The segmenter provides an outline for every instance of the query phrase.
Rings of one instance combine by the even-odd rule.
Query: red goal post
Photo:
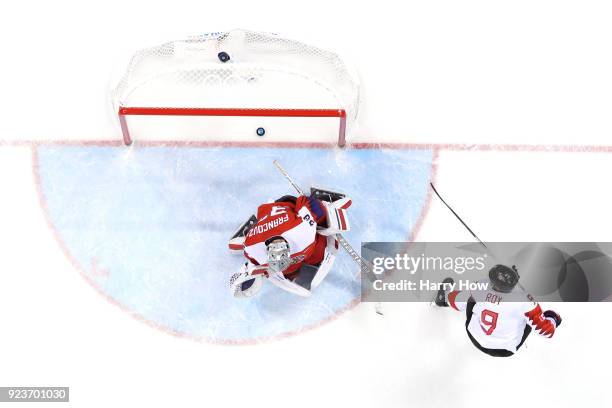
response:
[[[166,108],[144,107],[120,107],[118,113],[124,144],[130,146],[133,142],[130,134],[130,130],[127,123],[126,116],[134,115],[145,116],[215,116],[238,117],[306,117],[310,118],[323,117],[327,118],[332,117],[339,118],[338,145],[342,148],[346,143],[346,124],[347,118],[345,109],[289,109],[225,108]]]
[[[359,104],[359,83],[357,77],[337,54],[272,34],[238,30],[228,32],[207,34],[140,50],[133,56],[126,72],[112,92],[113,106],[118,115],[124,143],[128,145],[140,140],[186,141],[191,142],[211,141],[284,142],[332,142],[344,147],[350,127],[356,118]],[[264,130],[265,136],[261,140],[260,127]]]

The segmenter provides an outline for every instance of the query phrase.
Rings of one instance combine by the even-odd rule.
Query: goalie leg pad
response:
[[[310,290],[308,290],[287,278],[281,273],[270,273],[269,277],[269,281],[276,286],[284,290],[302,297],[307,297],[311,296]]]
[[[346,210],[349,208],[352,203],[351,199],[346,197],[331,203],[321,201],[321,204],[325,207],[327,215],[327,227],[318,231],[319,234],[327,236],[332,235],[339,234],[350,231],[350,225],[348,219]]]
[[[324,279],[330,271],[334,263],[338,250],[339,244],[337,240],[332,236],[327,236],[327,245],[325,250],[324,257],[320,265],[316,274],[312,280],[311,285],[311,290],[317,287]]]

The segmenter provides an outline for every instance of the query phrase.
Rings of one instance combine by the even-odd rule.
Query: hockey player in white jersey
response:
[[[468,336],[474,345],[480,350],[489,355],[497,357],[506,357],[511,356],[522,346],[532,330],[546,337],[552,337],[561,323],[562,319],[555,311],[549,310],[543,312],[539,304],[527,293],[517,286],[520,277],[515,267],[511,268],[503,265],[495,265],[489,272],[490,285],[489,290],[477,291],[460,291],[450,288],[455,284],[452,278],[444,279],[445,287],[438,292],[435,302],[438,306],[452,308],[466,313],[466,328]]]

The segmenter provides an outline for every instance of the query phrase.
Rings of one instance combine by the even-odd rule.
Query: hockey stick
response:
[[[349,255],[360,267],[361,272],[367,274],[368,276],[373,273],[370,267],[352,247],[340,233],[334,235],[338,241],[344,249]],[[277,160],[274,160],[273,163],[282,175],[283,175],[296,191],[299,195],[304,196],[304,192],[294,181],[291,177]],[[383,316],[382,307],[379,301],[375,306],[376,313]]]
[[[430,182],[430,186],[436,195],[440,200],[451,212],[460,222],[470,233],[488,252],[490,252],[488,248],[484,243],[469,227],[463,220],[441,196],[436,189],[432,182]],[[436,295],[430,304],[430,305],[436,302],[438,295]]]
[[[483,242],[469,227],[462,219],[450,206],[440,195],[434,186],[430,181],[430,185],[432,189],[436,195],[440,200],[452,213],[461,223],[470,233],[482,246],[488,250],[488,247]]]
[[[440,195],[432,183],[430,181],[430,186],[436,195],[442,202],[453,214],[470,233],[486,250],[494,259],[501,259],[496,256],[494,252],[490,249],[487,246],[471,229],[462,219],[450,206]],[[520,281],[516,283],[522,290],[526,292],[525,288],[523,286]]]

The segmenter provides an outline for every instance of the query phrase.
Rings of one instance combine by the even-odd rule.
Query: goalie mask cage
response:
[[[153,140],[160,141],[177,140],[190,142],[207,141],[255,141],[261,138],[261,127],[265,132],[264,141],[336,142],[343,147],[347,132],[357,115],[359,100],[359,85],[356,77],[337,54],[272,34],[238,30],[228,32],[208,34],[141,50],[133,56],[126,72],[112,94],[114,109],[118,114],[125,145],[129,145],[136,140]]]

